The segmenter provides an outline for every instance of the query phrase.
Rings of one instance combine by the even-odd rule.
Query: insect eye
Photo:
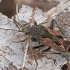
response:
[[[34,42],[38,41],[37,40],[37,39],[33,37],[30,39]]]
[[[56,36],[60,39],[63,39],[63,37],[61,36]]]

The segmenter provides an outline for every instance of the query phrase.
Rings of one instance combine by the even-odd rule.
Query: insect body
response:
[[[53,25],[57,22],[54,20],[52,20],[51,23],[50,27],[45,27],[41,25],[37,25],[36,21],[33,26],[26,25],[22,30],[21,28],[22,32],[23,32],[27,35],[31,36],[31,40],[34,42],[39,41],[37,42],[41,42],[41,43],[50,47],[60,52],[70,52],[70,41],[65,40],[65,38],[63,34],[61,33],[63,31],[60,30],[61,32],[57,31],[53,30],[54,25],[53,27]]]
[[[53,26],[51,25],[54,25],[55,22],[56,24],[55,20],[50,21],[52,22],[50,27],[45,27],[41,25],[37,25],[35,21],[35,23],[31,28],[30,26],[29,32],[27,34],[31,36],[31,40],[35,42],[37,41],[42,43],[43,44],[48,46],[60,52],[70,52],[70,41],[64,40],[65,37],[64,36],[61,32],[53,30]]]
[[[40,41],[41,38],[52,38],[52,35],[46,30],[45,30],[44,26],[40,25],[37,25],[35,21],[35,25],[34,25],[31,27],[30,28],[28,31],[29,32],[25,32],[25,29],[24,32],[29,35],[31,36],[31,40],[35,42],[38,41]]]

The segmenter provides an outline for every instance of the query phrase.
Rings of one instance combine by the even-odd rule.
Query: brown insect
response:
[[[37,25],[37,24],[35,21],[33,26],[27,25],[26,24],[23,28],[23,26],[21,27],[21,31],[25,33],[27,35],[31,36],[31,40],[34,42],[38,42],[37,41],[42,43],[43,44],[48,46],[58,51],[59,52],[66,52],[66,53],[70,52],[70,41],[66,40],[64,35],[63,34],[62,30],[59,28],[60,30],[60,32],[58,31],[53,30],[54,26],[54,24],[57,24],[55,20],[53,19],[51,22],[51,23],[50,27],[45,27],[41,25]],[[58,25],[56,26],[60,27]]]
[[[52,48],[59,52],[61,55],[62,53],[70,55],[69,53],[70,51],[70,41],[66,40],[64,34],[63,36],[63,32],[62,31],[54,19],[51,21],[51,23],[50,27],[45,27],[41,25],[37,25],[36,21],[35,23],[34,21],[34,25],[31,26],[30,24],[24,24],[23,26],[19,24],[19,23],[14,20],[17,24],[16,25],[20,28],[22,29],[20,31],[25,33],[25,35],[29,35],[31,39],[33,42],[37,42],[42,43],[42,45],[34,47],[33,46],[33,50],[35,48],[43,47],[44,45],[48,46],[50,46],[46,49],[42,51],[47,51]],[[37,69],[38,64],[36,58],[35,53],[32,51],[36,64],[36,66],[35,70]],[[58,27],[60,31],[53,30],[54,28],[54,24],[57,24]],[[26,39],[20,42],[23,42],[29,38]],[[69,59],[67,58],[63,55],[67,60]]]

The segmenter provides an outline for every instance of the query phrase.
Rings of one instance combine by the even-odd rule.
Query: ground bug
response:
[[[25,33],[27,35],[31,36],[31,40],[34,42],[38,42],[37,41],[42,43],[43,44],[48,46],[60,52],[68,52],[66,53],[70,52],[70,41],[66,40],[61,29],[59,28],[60,32],[55,30],[53,30],[54,26],[54,24],[57,24],[58,28],[59,26],[58,25],[54,19],[51,21],[51,23],[50,27],[45,27],[41,25],[37,25],[37,24],[35,21],[33,26],[27,25],[25,25],[25,26],[21,28],[21,31]]]
[[[37,48],[42,47],[45,45],[50,46],[46,49],[42,51],[47,51],[52,48],[56,50],[57,51],[62,54],[62,53],[66,54],[65,53],[69,55],[70,55],[69,53],[70,51],[70,41],[66,40],[64,35],[63,34],[62,30],[60,28],[54,19],[51,20],[51,24],[50,27],[45,27],[41,25],[37,25],[36,21],[35,23],[34,21],[34,25],[31,26],[30,24],[24,24],[23,26],[19,24],[19,23],[15,21],[15,18],[14,21],[18,24],[15,24],[22,29],[20,29],[22,33],[23,32],[26,34],[24,35],[29,35],[31,40],[34,42],[38,42],[43,44],[42,45],[34,47],[33,48],[33,49]],[[54,30],[54,25],[55,23],[58,27],[60,31],[58,31]],[[37,63],[35,55],[34,56],[34,58],[37,65],[35,69],[36,70],[38,65],[38,63]],[[22,41],[19,42],[25,42],[23,41],[28,40],[26,39]],[[32,53],[34,54],[34,52]],[[19,25],[20,25],[21,26],[19,26]],[[65,57],[65,56],[64,55],[64,57]]]

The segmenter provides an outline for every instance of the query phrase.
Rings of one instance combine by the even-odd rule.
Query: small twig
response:
[[[45,13],[44,12],[44,16],[46,19],[44,21],[47,19],[51,18],[56,15],[57,15],[61,12],[66,8],[69,6],[70,6],[70,1],[68,1],[59,7],[57,5],[57,8],[53,7],[55,8],[51,8],[53,9],[49,11]]]
[[[24,69],[26,59],[28,47],[28,44],[29,46],[28,42],[27,42],[25,51],[23,63],[22,70]]]
[[[18,2],[16,5],[16,11],[18,22],[19,22],[18,10]]]

